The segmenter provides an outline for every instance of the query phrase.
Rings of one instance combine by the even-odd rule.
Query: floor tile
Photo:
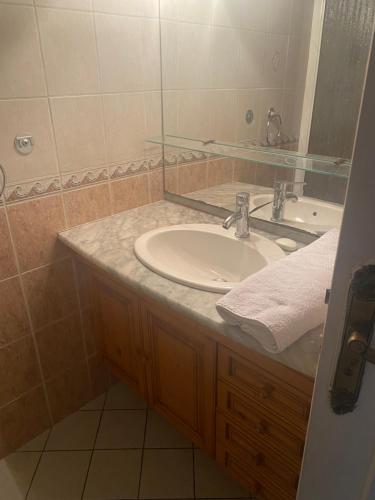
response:
[[[101,412],[99,411],[81,412],[79,411],[67,417],[53,427],[46,445],[46,450],[88,450],[93,448],[99,424]]]
[[[84,496],[85,499],[92,499],[99,500],[109,499],[113,500],[118,499],[133,499],[137,498],[141,468],[142,450],[99,450],[94,452],[86,485]]]
[[[17,451],[21,452],[42,451],[43,451],[45,445],[49,435],[50,430],[47,430],[33,439],[17,450]]]
[[[105,394],[102,394],[93,400],[89,402],[80,409],[80,411],[85,411],[102,410],[104,405],[105,399]]]
[[[144,439],[144,435],[146,420],[146,410],[115,410],[113,411],[104,411],[96,443],[96,449],[103,449],[136,448],[142,448]]]
[[[140,494],[140,498],[155,499],[163,499],[194,498],[193,473],[193,450],[144,450],[144,454],[142,472]]]
[[[233,498],[249,498],[249,492],[238,483],[225,474],[213,460],[200,450],[194,450],[195,464],[195,480],[196,498],[224,499]]]
[[[77,500],[81,498],[89,463],[91,451],[64,451],[62,452],[45,452],[42,457],[28,496],[28,500]]]
[[[139,396],[125,385],[121,383],[118,383],[110,388],[108,391],[105,405],[105,409],[143,409],[147,408],[146,402]]]
[[[30,452],[26,453],[15,453],[0,461],[0,500],[23,500],[29,488],[32,478],[37,466],[40,456],[40,452]]]
[[[180,433],[172,427],[166,419],[154,411],[150,410],[148,415],[146,433],[145,448],[192,448],[192,443],[188,440]]]

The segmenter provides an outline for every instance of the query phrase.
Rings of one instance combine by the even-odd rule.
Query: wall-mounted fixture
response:
[[[254,113],[252,109],[250,109],[246,111],[245,118],[247,124],[251,124],[254,120]]]
[[[33,149],[34,141],[32,136],[28,135],[24,136],[17,136],[14,141],[15,147],[18,152],[23,155],[27,155],[31,153]]]
[[[5,189],[6,183],[6,175],[4,167],[0,164],[0,173],[1,177],[0,188],[0,198],[3,194]]]

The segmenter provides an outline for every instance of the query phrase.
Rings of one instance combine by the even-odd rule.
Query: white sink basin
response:
[[[342,220],[343,208],[335,204],[321,201],[311,198],[305,197],[301,197],[295,202],[290,200],[286,201],[284,217],[281,222],[287,225],[318,233],[319,234],[324,233],[333,228],[339,228]],[[265,194],[253,196],[250,202],[250,210],[267,202],[273,200],[273,194]],[[252,216],[266,220],[270,220],[272,213],[272,203],[260,209]]]
[[[261,269],[270,263],[284,256],[284,252],[273,242],[263,237],[253,233],[248,239],[239,240],[234,237],[234,228],[227,230],[215,225],[207,224],[187,224],[160,228],[147,233],[138,238],[135,244],[135,254],[141,262],[155,272],[169,279],[194,288],[221,293],[226,293],[245,278]]]

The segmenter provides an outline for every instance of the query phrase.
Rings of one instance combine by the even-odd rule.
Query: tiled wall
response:
[[[178,2],[174,0],[161,0],[162,36],[162,70],[164,94],[164,126],[167,133],[200,138],[205,137],[234,142],[249,140],[264,141],[267,110],[272,106],[283,114],[285,132],[290,136],[299,136],[311,27],[313,2],[309,0],[190,0]],[[252,108],[255,120],[250,125],[245,122],[245,112]]]
[[[160,134],[160,97],[158,0],[0,0],[0,162],[7,172],[7,186],[0,208],[0,457],[22,444],[102,390],[109,379],[96,349],[90,326],[90,305],[87,297],[84,273],[77,269],[68,254],[56,241],[56,233],[66,228],[162,198],[162,178],[160,150],[145,146],[145,136]],[[27,157],[16,152],[13,143],[15,136],[27,134],[34,136],[34,152]]]

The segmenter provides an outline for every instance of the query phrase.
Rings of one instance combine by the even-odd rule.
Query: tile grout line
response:
[[[81,499],[82,500],[83,499],[91,466],[92,461],[95,450],[95,448],[100,429],[103,416],[104,412],[105,405],[107,400],[108,390],[105,392],[105,396],[102,407],[99,421],[97,429],[90,456],[86,474],[82,490]]]
[[[148,422],[149,412],[149,408],[147,405],[146,412],[146,416],[144,432],[143,439],[141,455],[141,465],[140,469],[138,486],[137,499],[141,498],[140,497],[143,468],[144,453],[145,449],[146,437]]]
[[[52,426],[48,431],[48,435],[43,446],[43,448],[41,452],[36,466],[32,477],[30,483],[29,487],[25,496],[25,500],[27,500],[29,494],[36,475],[41,461],[46,449],[47,444],[52,430]]]

